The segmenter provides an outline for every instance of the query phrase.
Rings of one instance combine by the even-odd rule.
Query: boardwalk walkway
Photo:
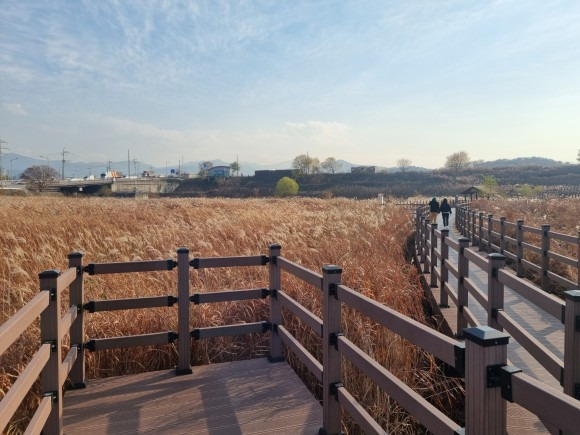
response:
[[[556,319],[512,290],[504,286],[504,310],[521,325],[559,358],[563,359],[564,349],[564,329],[562,324]],[[560,383],[518,343],[511,338],[508,348],[508,359],[510,363],[522,369],[527,374],[561,391]],[[508,403],[508,430],[510,434],[547,433],[545,426],[540,422],[536,416],[514,404]],[[479,288],[487,295],[487,272],[480,269],[474,263],[470,263],[469,277],[476,282]],[[470,293],[468,306],[482,326],[487,324],[487,312]],[[457,308],[450,299],[448,308],[440,308],[442,314],[452,330],[456,332],[457,318]],[[449,237],[456,241],[461,235],[456,229],[454,220],[456,213],[450,215]],[[459,262],[456,250],[449,249],[449,261],[455,265]],[[453,288],[457,288],[457,280],[450,272],[448,281]],[[437,303],[440,299],[439,288],[430,288]],[[443,228],[441,216],[438,217],[438,227]],[[468,248],[478,253],[478,246]],[[487,252],[479,252],[482,256],[487,257]]]
[[[186,433],[191,434],[251,434],[268,433],[291,434],[315,434],[322,425],[322,408],[287,363],[269,363],[266,358],[194,367],[191,375],[175,376],[175,370],[153,372],[90,381],[87,389],[68,391],[64,398],[64,434],[76,434]]]

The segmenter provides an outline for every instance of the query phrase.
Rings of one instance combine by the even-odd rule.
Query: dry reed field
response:
[[[525,225],[539,228],[544,224],[550,224],[550,231],[576,236],[580,233],[580,198],[568,198],[566,199],[526,200],[479,200],[472,203],[473,207],[494,215],[494,219],[505,215],[508,222],[515,222],[519,219],[523,219]],[[563,255],[577,259],[580,254],[578,246],[570,243],[554,240],[550,244],[550,250]],[[573,281],[577,281],[577,269],[551,260],[551,270]],[[527,233],[524,241],[540,246],[540,236]],[[538,263],[539,255],[525,252],[526,258]]]
[[[175,250],[181,246],[190,248],[190,256],[223,256],[267,254],[267,244],[281,243],[283,256],[318,272],[323,264],[335,264],[343,267],[343,283],[420,321],[426,322],[423,307],[423,296],[416,271],[404,255],[407,238],[412,234],[413,225],[406,215],[372,201],[305,199],[259,199],[245,200],[223,199],[162,199],[143,201],[102,198],[29,198],[3,197],[0,212],[0,324],[4,322],[38,293],[38,273],[46,269],[66,269],[67,254],[73,251],[85,251],[84,263],[176,258]],[[459,382],[445,378],[434,358],[355,312],[343,310],[344,330],[347,336],[408,384],[450,413],[461,408],[462,388]],[[86,314],[86,339],[177,330],[177,311],[176,307]],[[102,377],[173,368],[176,364],[175,344],[88,353],[87,366],[89,378]],[[177,276],[175,272],[85,276],[85,300],[176,295]],[[344,382],[346,386],[390,433],[415,433],[421,429],[413,418],[353,368],[346,366]],[[191,361],[195,365],[266,356],[268,343],[266,334],[193,341]],[[191,270],[191,292],[268,287],[267,267]],[[267,300],[191,306],[192,327],[209,326],[266,320],[268,313]],[[0,390],[3,395],[39,345],[38,322],[1,357]],[[307,285],[283,274],[282,288],[314,313],[321,316],[321,295]],[[286,312],[285,324],[314,355],[321,357],[321,340]],[[11,425],[11,432],[19,432],[37,403],[37,391],[25,401]],[[315,395],[321,387],[294,361],[295,368],[308,382]],[[358,431],[347,421],[343,430],[353,434]]]

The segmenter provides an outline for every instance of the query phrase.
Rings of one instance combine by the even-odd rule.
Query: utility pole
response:
[[[66,148],[63,148],[62,155],[62,167],[61,180],[64,180],[65,176],[65,165],[66,161],[65,159],[65,155],[69,153],[69,152],[64,149]]]
[[[138,162],[135,157],[133,160],[134,166],[134,173],[136,177],[138,173],[137,168],[137,164]]]
[[[3,150],[8,150],[9,148],[3,146],[2,144],[4,144],[8,143],[0,138],[0,181],[2,178],[3,171],[2,158]]]
[[[130,178],[130,158],[129,149],[128,151],[128,176],[126,177]]]
[[[168,161],[164,162],[166,163],[166,168],[165,175],[167,178],[168,172]]]
[[[13,180],[14,180],[14,177],[12,167],[12,163],[14,160],[18,160],[18,158],[13,158],[11,159],[10,160],[10,179]]]

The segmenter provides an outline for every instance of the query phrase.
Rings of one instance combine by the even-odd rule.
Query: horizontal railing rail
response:
[[[40,337],[41,345],[0,402],[0,432],[4,431],[23,400],[29,393],[40,375],[43,398],[29,422],[26,433],[60,433],[60,421],[62,414],[62,388],[77,359],[78,350],[72,339],[67,355],[62,360],[62,348],[63,340],[78,319],[79,306],[72,304],[65,314],[61,317],[61,295],[68,288],[74,290],[71,286],[83,276],[77,267],[70,267],[63,272],[51,270],[40,273],[40,293],[36,296],[0,327],[0,356],[40,317],[41,332]]]
[[[81,253],[69,255],[69,268],[63,273],[47,271],[40,274],[42,292],[0,328],[0,349],[5,350],[14,342],[13,332],[22,333],[37,317],[41,317],[41,348],[0,403],[0,421],[7,423],[40,372],[43,397],[30,423],[29,430],[56,433],[62,432],[62,389],[68,376],[73,386],[86,386],[84,352],[135,346],[160,345],[178,342],[178,361],[176,375],[191,373],[190,358],[191,341],[231,335],[266,333],[270,335],[269,359],[273,362],[287,359],[283,351],[290,352],[322,383],[323,429],[328,434],[341,432],[341,407],[368,433],[385,432],[342,383],[342,358],[347,359],[375,384],[433,433],[458,433],[462,429],[459,425],[357,346],[342,331],[342,307],[349,307],[429,353],[456,370],[457,375],[466,377],[466,430],[471,433],[483,433],[494,425],[498,432],[505,432],[505,407],[501,404],[508,380],[501,370],[507,366],[506,351],[508,336],[487,326],[480,326],[465,300],[468,292],[487,305],[497,328],[504,327],[530,346],[554,376],[561,372],[565,393],[548,391],[548,395],[530,390],[539,397],[553,397],[563,407],[566,420],[580,411],[580,402],[572,398],[578,381],[566,368],[577,365],[578,354],[568,350],[577,348],[578,332],[568,335],[564,363],[553,355],[503,312],[494,293],[508,280],[497,265],[498,256],[472,262],[487,267],[490,273],[489,289],[494,291],[486,295],[468,276],[470,254],[465,255],[465,242],[460,240],[456,247],[463,258],[455,270],[462,283],[456,292],[446,281],[448,272],[455,268],[448,260],[448,249],[455,246],[447,240],[448,231],[432,228],[416,238],[421,248],[419,255],[430,262],[429,272],[442,289],[442,293],[463,308],[461,316],[464,327],[477,325],[464,330],[465,343],[447,336],[340,283],[342,270],[335,266],[323,266],[321,275],[280,256],[281,246],[270,244],[269,255],[241,257],[190,258],[187,248],[177,250],[177,260],[125,263],[97,263],[83,268]],[[83,273],[98,274],[171,270],[177,269],[177,295],[84,302],[83,297]],[[120,337],[92,338],[84,343],[84,312],[100,312],[131,309],[146,309],[176,305],[178,309],[178,330]],[[268,266],[269,287],[263,288],[190,293],[190,268]],[[190,328],[190,305],[268,298],[270,309],[269,318],[251,323]],[[290,296],[282,285],[282,270],[322,292],[322,319]],[[566,305],[558,304],[550,297],[535,297],[552,314],[559,314],[568,331],[573,330],[580,314],[580,292],[569,292]],[[322,361],[318,360],[284,325],[287,314],[293,316],[322,338]],[[519,387],[509,399],[519,402],[558,428],[568,429],[568,423],[545,417],[544,412],[522,398],[522,391],[527,388],[525,375],[513,374],[508,378]],[[60,299],[65,286],[69,286],[70,308],[61,316]],[[67,355],[62,359],[61,343],[70,329],[70,344]],[[495,367],[501,369],[495,386]],[[420,230],[428,224],[424,219]],[[487,386],[479,384],[487,378]]]
[[[457,308],[457,335],[461,336],[467,325],[480,325],[468,304],[467,294],[471,294],[487,313],[487,325],[499,330],[505,330],[564,387],[564,394],[580,400],[580,390],[575,386],[580,385],[580,331],[577,326],[580,318],[580,290],[565,291],[566,301],[545,291],[523,277],[522,267],[536,271],[553,280],[573,288],[576,284],[557,275],[549,270],[548,258],[572,266],[578,264],[575,259],[550,251],[549,237],[551,233],[545,224],[541,229],[526,227],[521,220],[511,225],[502,217],[498,222],[489,215],[485,220],[482,213],[478,213],[459,203],[456,214],[456,225],[466,236],[450,244],[449,230],[437,230],[437,224],[430,223],[424,210],[417,210],[416,217],[417,226],[416,251],[424,273],[430,272],[430,286],[440,288],[440,306],[447,307],[448,298],[452,300]],[[562,323],[565,337],[564,356],[562,360],[538,340],[525,326],[521,325],[504,311],[504,286],[509,288]],[[470,265],[476,266],[487,273],[487,284],[484,288],[469,276]],[[541,236],[541,247],[523,241],[523,236],[524,231]],[[542,256],[541,266],[522,257],[524,249]],[[517,260],[518,269],[516,274],[504,268],[506,257]],[[457,278],[457,292],[448,282],[448,271]],[[558,235],[558,239],[577,244],[579,239],[569,236]],[[449,247],[457,253],[457,264],[449,260]],[[469,248],[470,243],[481,251],[487,249],[487,258]],[[429,245],[447,247],[441,249],[439,256],[433,250],[425,249]],[[505,236],[508,227],[516,231],[515,238]],[[540,416],[542,420],[559,427],[559,422]],[[507,249],[507,245],[514,245],[517,251],[512,254]],[[580,409],[580,402],[575,401],[576,406]],[[499,225],[494,232],[494,223]],[[544,278],[541,284],[547,285]],[[499,249],[504,255],[496,253]]]
[[[568,289],[575,289],[580,288],[580,230],[576,236],[560,233],[550,230],[550,225],[544,225],[540,228],[524,225],[524,220],[519,220],[515,223],[508,222],[504,216],[497,220],[491,215],[484,219],[484,213],[471,209],[470,205],[458,203],[456,209],[456,225],[460,232],[482,250],[487,250],[488,253],[500,253],[515,262],[517,275],[522,278],[526,269],[530,270],[539,275],[541,286],[544,290],[549,290],[552,282]],[[571,277],[564,276],[553,270],[555,262],[564,265],[572,269]],[[557,241],[568,246],[567,252],[555,252],[550,241]],[[533,240],[526,240],[526,234],[531,235]],[[526,251],[533,254],[530,258],[526,258]],[[576,252],[576,258],[572,257],[572,252]],[[539,258],[539,264],[534,258]],[[572,278],[576,275],[575,282]]]

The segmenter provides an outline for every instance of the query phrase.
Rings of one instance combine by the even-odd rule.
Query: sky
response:
[[[446,155],[465,150],[473,160],[537,156],[575,163],[580,144],[580,3],[575,0],[478,1],[256,0],[249,1],[107,0],[0,0],[0,134],[5,152],[55,159],[64,148],[70,161],[120,161],[130,157],[154,165],[176,164],[180,160],[235,160],[267,164],[290,160],[304,152],[321,160],[331,156],[357,164],[394,166],[399,158],[411,159],[413,165],[434,168],[444,166]]]

